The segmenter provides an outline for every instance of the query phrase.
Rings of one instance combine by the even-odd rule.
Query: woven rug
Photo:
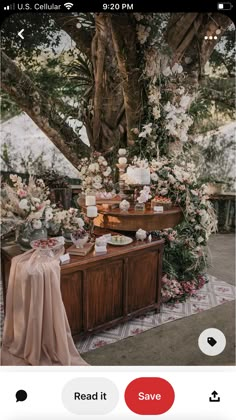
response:
[[[236,288],[233,286],[212,276],[208,275],[209,282],[204,285],[204,286],[194,297],[190,297],[186,302],[171,304],[166,303],[161,306],[161,311],[157,314],[153,311],[126,322],[116,327],[87,337],[76,343],[76,347],[81,354],[118,341],[128,337],[133,336],[166,323],[170,322],[189,316],[194,315],[235,299]]]
[[[157,314],[153,311],[122,324],[114,328],[88,336],[75,344],[80,353],[84,353],[95,349],[118,341],[128,337],[136,335],[160,325],[202,312],[235,299],[235,287],[212,276],[208,275],[209,282],[205,284],[203,288],[193,297],[189,298],[186,302],[171,304],[162,304],[160,313]],[[4,312],[3,311],[2,288],[0,284],[0,337],[2,337],[3,321]]]

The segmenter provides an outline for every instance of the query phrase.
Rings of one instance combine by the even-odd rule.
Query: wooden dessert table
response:
[[[161,230],[167,228],[173,228],[182,221],[183,217],[182,210],[178,207],[174,207],[169,210],[167,210],[161,213],[157,213],[150,209],[146,209],[144,212],[140,211],[135,211],[134,209],[130,209],[126,212],[122,211],[118,208],[110,210],[105,210],[99,209],[99,214],[94,220],[95,226],[99,227],[113,230],[126,231],[131,231],[136,232],[140,228],[148,231]]]
[[[86,333],[107,328],[152,309],[159,311],[160,305],[160,297],[162,266],[163,240],[150,242],[139,242],[135,241],[128,245],[122,246],[108,245],[108,254],[95,256],[93,252],[84,257],[72,256],[70,263],[61,266],[61,292],[71,330],[74,337]],[[4,302],[6,295],[11,259],[21,253],[19,245],[2,247],[2,262],[3,280]]]

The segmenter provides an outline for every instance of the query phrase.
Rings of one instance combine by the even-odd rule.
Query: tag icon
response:
[[[208,337],[207,340],[208,344],[210,344],[213,348],[217,343],[217,341],[212,337]]]

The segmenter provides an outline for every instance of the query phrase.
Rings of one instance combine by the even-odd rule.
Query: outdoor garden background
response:
[[[2,220],[1,224],[2,236],[27,222],[33,230],[44,224],[48,231],[56,232],[63,228],[82,227],[86,221],[75,198],[69,205],[77,210],[53,205],[49,199],[49,191],[55,188],[78,184],[82,191],[94,190],[101,193],[118,192],[118,151],[126,148],[129,164],[135,167],[149,167],[151,172],[151,194],[169,198],[183,210],[185,220],[175,228],[155,233],[157,237],[164,237],[166,241],[163,264],[162,300],[183,300],[206,282],[204,275],[207,263],[207,244],[210,234],[217,231],[217,217],[209,199],[209,187],[222,185],[224,191],[234,192],[235,141],[234,86],[235,27],[227,16],[216,13],[161,14],[157,13],[105,14],[76,14],[13,15],[2,24],[1,77],[1,115],[2,133],[1,156],[2,185],[1,206]],[[16,34],[24,27],[25,41],[20,41]],[[224,205],[219,216],[224,219]]]

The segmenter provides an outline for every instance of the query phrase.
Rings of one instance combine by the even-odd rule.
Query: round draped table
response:
[[[140,211],[135,211],[134,209],[130,209],[126,212],[122,211],[118,208],[107,210],[99,209],[99,214],[94,220],[94,225],[98,227],[114,230],[121,231],[136,231],[140,228],[148,231],[161,230],[167,228],[173,228],[182,221],[183,217],[182,210],[178,207],[174,207],[169,210],[167,210],[161,213],[154,212],[153,210],[147,209],[144,212]]]

